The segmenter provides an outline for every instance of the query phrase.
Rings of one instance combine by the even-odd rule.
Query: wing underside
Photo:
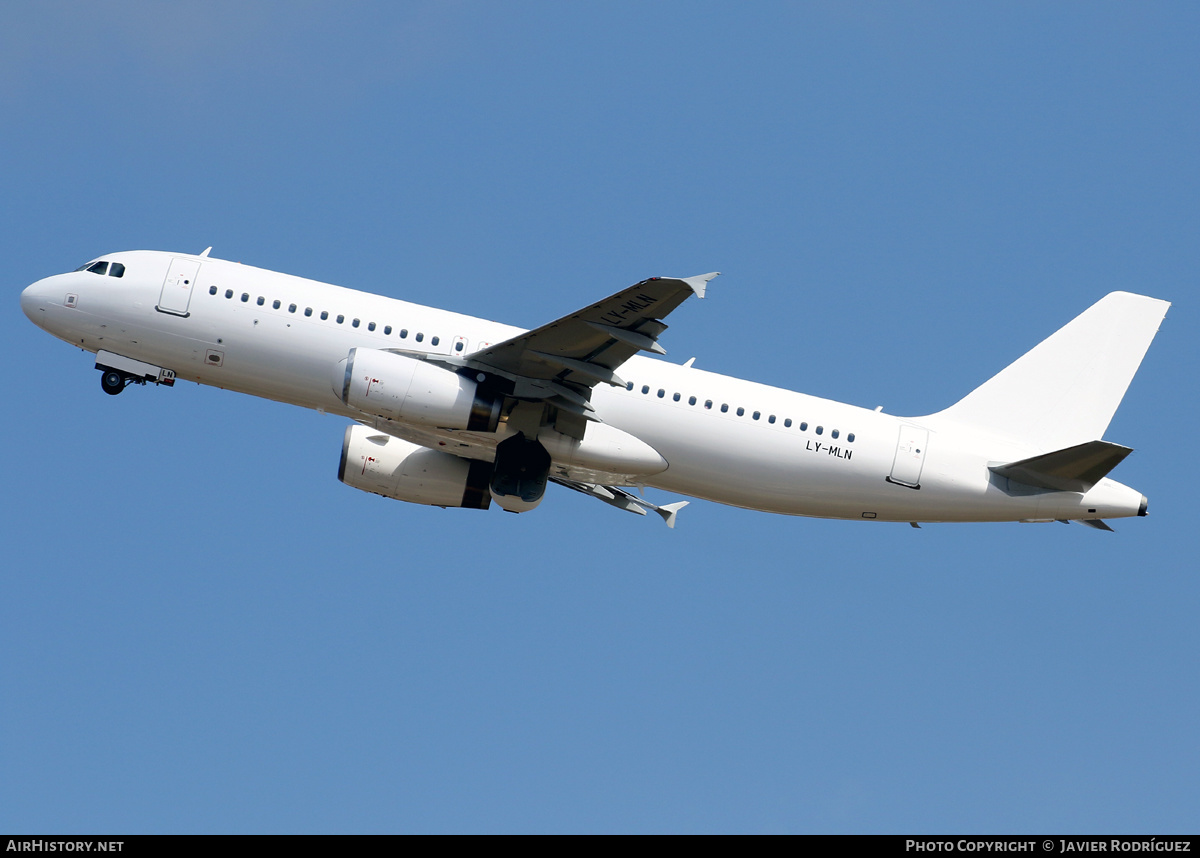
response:
[[[680,509],[689,504],[688,500],[660,506],[619,487],[585,483],[559,478],[551,477],[553,482],[592,497],[617,508],[643,516],[649,511],[654,512],[662,517],[669,528],[674,528],[677,515]]]
[[[625,385],[616,370],[632,356],[642,350],[654,354],[666,354],[656,338],[668,327],[662,319],[693,294],[703,297],[707,283],[718,274],[714,273],[688,278],[650,278],[553,322],[475,352],[466,358],[467,366],[499,374],[513,381],[513,396],[518,399],[548,400],[560,410],[586,421],[600,420],[590,403],[590,391],[596,384]],[[582,421],[573,432],[582,433]]]

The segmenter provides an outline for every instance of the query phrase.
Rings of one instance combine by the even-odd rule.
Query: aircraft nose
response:
[[[40,280],[24,289],[21,295],[20,301],[22,310],[26,316],[33,320],[38,307],[44,302],[39,289]]]
[[[45,310],[50,301],[50,278],[45,278],[30,285],[22,291],[20,301],[22,310],[28,318],[41,327],[45,325]]]

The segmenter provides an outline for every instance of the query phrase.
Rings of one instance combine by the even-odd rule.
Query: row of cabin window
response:
[[[688,406],[694,406],[698,403],[697,397],[693,395],[688,397]],[[722,403],[719,410],[723,413],[728,413],[730,407],[727,403]],[[790,428],[793,424],[792,418],[785,418],[783,424],[785,428]],[[767,417],[768,424],[775,424],[777,420],[776,415],[772,414]],[[708,410],[712,409],[714,404],[712,400],[706,400],[703,407]],[[753,420],[759,420],[762,416],[761,412],[755,410],[751,415]],[[798,427],[800,431],[808,431],[808,422],[801,422]],[[740,417],[745,415],[745,408],[738,406],[735,413]],[[643,385],[640,392],[645,395],[650,393],[650,385]],[[825,427],[818,425],[814,429],[816,435],[822,435]],[[840,430],[833,429],[830,436],[834,439],[838,439],[840,435]],[[657,392],[657,398],[665,398],[666,390],[661,388]],[[854,433],[849,433],[846,439],[847,443],[851,443],[856,439]],[[673,401],[677,402],[681,401],[681,393],[675,392],[672,397]],[[626,386],[627,390],[632,391],[635,386],[633,382],[628,382]]]
[[[435,335],[429,340],[432,346],[439,346],[440,338]],[[421,331],[415,334],[415,342],[423,342],[425,336]],[[249,293],[242,293],[240,301],[248,304],[250,297]],[[287,307],[288,313],[295,313],[299,307],[293,303]],[[385,325],[382,332],[386,335],[390,335],[393,329],[391,325]],[[230,299],[234,298],[234,291],[228,288],[225,292],[225,298]],[[318,317],[322,320],[328,320],[329,316],[328,311],[321,311]],[[281,309],[281,303],[280,299],[275,299],[272,304],[273,309]],[[312,307],[306,307],[303,315],[310,318],[313,314]],[[335,319],[337,325],[345,322],[345,316],[338,314]],[[376,331],[376,322],[368,322],[367,327],[368,331]],[[399,338],[407,338],[409,331],[402,328],[399,332]],[[463,351],[463,341],[456,341],[455,346],[456,351]],[[265,298],[260,295],[256,300],[257,306],[264,306]],[[212,285],[209,291],[209,295],[216,295],[219,287]],[[351,321],[352,327],[359,328],[360,320],[356,318]]]

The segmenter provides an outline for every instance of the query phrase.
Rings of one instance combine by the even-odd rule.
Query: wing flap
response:
[[[621,340],[639,350],[649,351],[656,354],[665,355],[667,351],[656,341],[655,336],[637,331],[591,321],[586,321],[587,325],[609,337]]]
[[[526,354],[535,357],[543,362],[563,369],[581,376],[594,382],[601,382],[618,387],[625,387],[625,382],[610,369],[592,362],[566,357],[556,354],[533,350],[528,350]]]

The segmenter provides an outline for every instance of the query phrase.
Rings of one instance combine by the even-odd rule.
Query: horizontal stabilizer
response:
[[[1096,529],[1111,532],[1113,532],[1113,528],[1104,521],[1100,519],[1078,519],[1080,523]]]
[[[1108,442],[1097,440],[1011,463],[989,467],[992,472],[1017,482],[1040,488],[1058,491],[1086,492],[1121,462],[1132,450],[1126,447]]]

